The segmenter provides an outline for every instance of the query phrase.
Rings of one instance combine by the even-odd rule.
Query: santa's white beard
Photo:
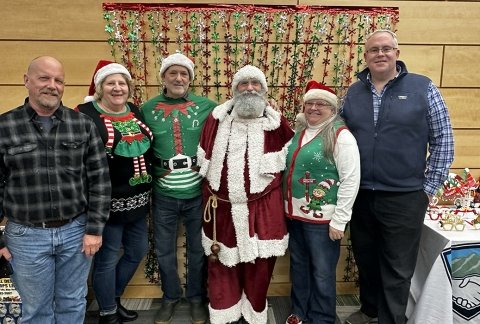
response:
[[[242,118],[250,119],[259,117],[264,111],[267,105],[266,101],[262,95],[254,91],[250,92],[246,91],[236,96],[233,99],[234,110],[237,115]]]

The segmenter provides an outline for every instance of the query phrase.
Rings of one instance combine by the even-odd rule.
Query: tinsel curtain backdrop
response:
[[[260,68],[267,77],[269,97],[275,99],[286,118],[292,122],[300,108],[305,85],[309,80],[314,79],[333,88],[339,97],[343,96],[357,74],[364,66],[363,56],[364,52],[363,44],[367,35],[377,29],[386,29],[394,31],[399,20],[399,9],[392,7],[331,7],[309,6],[261,6],[180,4],[103,3],[103,16],[113,59],[127,67],[131,73],[135,87],[133,95],[134,102],[139,105],[162,90],[161,78],[158,73],[163,59],[170,54],[180,52],[191,58],[195,64],[195,78],[191,84],[191,91],[221,103],[231,97],[231,81],[235,72],[244,65],[251,64]],[[152,247],[147,258],[145,273],[151,282],[158,282],[158,270]],[[354,281],[356,276],[351,250],[349,246],[343,281]]]

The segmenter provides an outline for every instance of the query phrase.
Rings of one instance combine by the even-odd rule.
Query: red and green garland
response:
[[[305,85],[309,80],[314,79],[335,89],[338,96],[342,97],[358,72],[364,67],[363,56],[363,44],[367,35],[375,29],[386,29],[394,31],[399,20],[398,8],[384,7],[261,6],[178,4],[103,3],[105,27],[113,58],[130,70],[135,85],[134,102],[140,104],[148,99],[148,93],[160,93],[161,81],[158,74],[163,58],[174,52],[180,52],[190,57],[195,63],[195,79],[192,83],[192,91],[221,103],[231,97],[231,78],[239,68],[247,64],[252,64],[260,68],[266,75],[269,88],[268,95],[277,101],[280,108],[288,120],[293,121],[300,107]],[[146,274],[151,281],[158,282],[158,274],[153,248],[147,259]],[[356,275],[351,249],[347,249],[348,254],[344,280],[351,281]]]

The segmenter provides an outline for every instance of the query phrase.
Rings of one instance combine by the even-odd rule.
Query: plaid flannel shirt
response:
[[[49,132],[44,134],[35,120],[37,113],[29,106],[27,97],[24,105],[0,115],[0,208],[1,218],[6,217],[10,220],[24,225],[54,220],[69,219],[86,212],[88,217],[86,234],[101,235],[109,214],[111,189],[108,165],[102,141],[93,122],[86,116],[61,105],[52,116],[53,126]],[[4,246],[4,242],[0,241],[0,247]]]

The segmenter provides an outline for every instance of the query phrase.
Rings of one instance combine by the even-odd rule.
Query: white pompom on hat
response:
[[[232,85],[232,92],[235,93],[237,92],[237,87],[240,82],[241,81],[253,79],[257,80],[261,83],[263,91],[267,92],[268,88],[266,78],[264,73],[258,68],[252,65],[246,65],[238,70],[235,74],[233,78]]]
[[[163,59],[162,62],[160,70],[160,75],[162,78],[164,74],[168,68],[174,65],[177,65],[185,67],[188,71],[190,76],[190,80],[191,82],[194,78],[194,64],[192,60],[186,56],[180,53],[174,53]]]
[[[333,90],[325,85],[316,81],[312,80],[307,83],[306,88],[306,92],[303,98],[304,102],[317,99],[318,100],[323,100],[329,103],[333,107],[337,110],[339,105],[338,98]]]
[[[100,60],[97,65],[93,76],[91,82],[89,89],[88,95],[84,99],[84,103],[89,102],[94,100],[95,88],[97,86],[108,76],[114,74],[124,74],[129,80],[133,80],[128,70],[122,65],[111,61],[105,60]]]

